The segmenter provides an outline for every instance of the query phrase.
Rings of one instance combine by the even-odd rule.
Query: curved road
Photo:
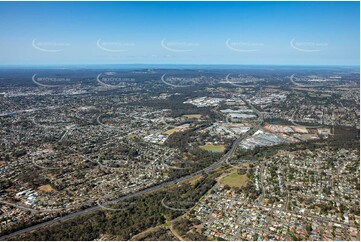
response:
[[[118,202],[131,198],[139,196],[157,190],[161,188],[187,180],[199,175],[210,172],[229,160],[233,155],[242,140],[254,134],[261,126],[263,122],[263,115],[251,104],[248,101],[241,97],[241,99],[259,116],[259,120],[256,126],[251,129],[234,141],[230,150],[217,162],[203,169],[191,174],[171,181],[167,181],[159,184],[136,192],[131,194],[126,195],[118,199],[111,201],[105,203],[101,205],[98,205],[63,216],[35,225],[29,227],[0,237],[0,240],[7,240],[15,237],[21,235],[32,232],[36,230],[44,227],[48,227],[54,224],[63,222],[74,218],[81,215],[99,210],[108,205],[115,204]]]

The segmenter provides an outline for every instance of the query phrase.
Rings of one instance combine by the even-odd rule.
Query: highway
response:
[[[220,166],[231,158],[242,140],[254,134],[261,126],[263,122],[263,115],[251,104],[241,97],[242,100],[258,115],[259,119],[256,126],[251,129],[241,136],[234,141],[231,148],[220,160],[205,168],[189,175],[171,181],[167,181],[145,189],[126,195],[115,200],[111,201],[82,210],[63,216],[35,225],[29,227],[0,237],[0,240],[7,240],[23,234],[29,233],[44,227],[49,227],[54,224],[64,222],[74,218],[81,215],[99,210],[109,205],[116,204],[121,201],[131,198],[140,196],[145,194],[162,188],[171,185],[184,181],[205,173],[209,173]]]

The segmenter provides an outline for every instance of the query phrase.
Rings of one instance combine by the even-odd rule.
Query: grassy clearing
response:
[[[173,128],[164,132],[163,133],[163,134],[168,135],[170,135],[176,132],[179,132],[181,130],[177,128]]]
[[[51,192],[55,190],[49,185],[43,185],[41,186],[40,187],[39,185],[38,190],[45,192]]]
[[[246,174],[244,175],[240,175],[236,172],[238,171],[234,169],[230,174],[226,176],[219,180],[222,185],[227,185],[231,187],[238,187],[245,186],[249,180]]]
[[[126,137],[129,139],[133,139],[137,137],[138,136],[134,134],[130,134]]]
[[[186,181],[189,182],[193,187],[197,182],[197,180],[198,182],[201,178],[201,176],[197,176],[189,180]]]
[[[199,147],[202,149],[210,152],[217,153],[221,153],[225,151],[225,146],[223,145],[204,145]]]
[[[183,124],[185,125],[181,125],[168,130],[164,132],[163,133],[163,134],[168,135],[170,135],[176,132],[179,132],[187,130],[189,128],[189,124]]]
[[[183,117],[185,117],[189,119],[200,119],[202,115],[200,114],[190,114],[186,115],[183,115]]]

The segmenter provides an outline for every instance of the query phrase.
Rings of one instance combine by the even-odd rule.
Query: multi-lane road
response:
[[[233,155],[237,149],[241,141],[250,136],[254,134],[261,126],[263,122],[263,117],[261,113],[254,106],[248,102],[244,98],[240,98],[258,115],[259,119],[256,126],[251,129],[246,133],[235,140],[232,145],[230,149],[220,160],[205,168],[189,175],[173,180],[164,182],[148,188],[124,196],[115,200],[111,201],[82,210],[63,216],[20,230],[7,235],[1,236],[0,240],[7,240],[15,237],[21,235],[35,231],[41,228],[48,227],[55,224],[70,220],[81,215],[99,210],[107,206],[107,205],[116,204],[127,199],[139,196],[165,187],[171,185],[187,180],[205,173],[208,173],[212,171],[228,161]]]

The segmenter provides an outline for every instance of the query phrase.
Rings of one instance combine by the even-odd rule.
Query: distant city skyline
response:
[[[100,65],[105,64],[112,65],[121,64],[163,65],[167,64],[180,65],[316,65],[320,66],[335,65],[360,65],[360,25],[359,2],[0,2],[0,29],[2,33],[0,37],[0,66]]]

